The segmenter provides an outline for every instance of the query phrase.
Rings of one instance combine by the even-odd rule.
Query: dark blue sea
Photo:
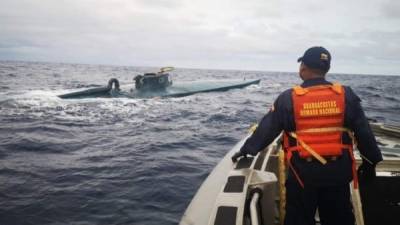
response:
[[[58,99],[57,95],[77,90],[105,85],[110,77],[118,78],[122,84],[131,82],[136,74],[156,70],[158,68],[21,62],[3,62],[0,65],[0,225],[51,224],[107,225],[120,224],[172,225],[178,223],[184,211],[200,185],[220,159],[245,135],[250,125],[261,119],[280,92],[302,81],[296,73],[217,70],[177,69],[171,74],[174,80],[202,80],[256,78],[262,79],[260,85],[224,92],[206,93],[178,98],[154,99],[120,99],[104,98],[69,100]],[[328,80],[341,82],[352,87],[362,100],[367,116],[382,122],[400,125],[400,76],[334,74],[328,76]]]

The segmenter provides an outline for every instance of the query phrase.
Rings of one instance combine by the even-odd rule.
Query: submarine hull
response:
[[[217,92],[226,91],[231,89],[242,88],[252,85],[261,83],[259,79],[255,80],[226,80],[222,81],[218,80],[210,81],[182,82],[178,82],[174,84],[163,89],[151,90],[138,90],[134,88],[130,85],[121,86],[121,88],[113,88],[110,86],[88,89],[64,94],[57,96],[64,99],[91,98],[101,97],[105,98],[109,97],[116,98],[120,97],[125,98],[143,98],[166,97],[181,97],[199,93],[213,92]]]

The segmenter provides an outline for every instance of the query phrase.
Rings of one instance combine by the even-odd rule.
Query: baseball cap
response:
[[[331,56],[328,50],[320,46],[315,46],[317,47],[312,47],[306,50],[303,56],[297,59],[298,62],[303,62],[307,67],[315,69],[319,69],[324,71],[328,71],[330,68]]]

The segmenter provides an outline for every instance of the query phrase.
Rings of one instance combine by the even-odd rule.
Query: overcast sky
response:
[[[178,67],[280,71],[297,71],[298,67],[296,60],[310,46],[321,45],[330,50],[333,58],[331,72],[343,73],[390,74],[400,75],[400,0],[332,0],[328,1],[314,0],[179,0],[1,0],[0,17],[0,60],[21,60],[141,66],[164,66],[169,65]]]

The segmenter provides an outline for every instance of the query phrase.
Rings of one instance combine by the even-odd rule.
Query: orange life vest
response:
[[[304,88],[297,86],[293,88],[292,97],[296,130],[293,132],[284,132],[284,147],[287,159],[290,167],[290,160],[294,151],[297,151],[300,157],[306,159],[310,159],[315,158],[323,164],[327,163],[326,158],[331,157],[337,157],[343,154],[343,150],[348,150],[353,160],[353,177],[356,181],[354,158],[353,153],[353,143],[343,143],[343,134],[353,137],[351,133],[348,129],[344,127],[345,99],[345,89],[339,84],[332,85],[321,85]],[[300,183],[302,181],[297,177]]]

